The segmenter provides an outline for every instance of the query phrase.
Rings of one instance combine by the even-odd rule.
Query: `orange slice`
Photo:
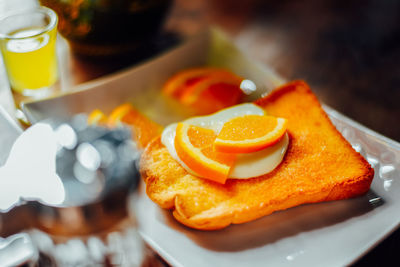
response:
[[[221,153],[214,150],[213,145],[216,138],[216,134],[213,130],[191,125],[186,123],[178,123],[176,130],[175,143],[175,147],[178,157],[192,170],[204,178],[220,183],[224,184],[235,161],[237,155],[231,154]]]
[[[145,116],[138,111],[130,104],[126,103],[121,105],[114,109],[110,115],[107,123],[110,127],[121,126],[122,124],[126,124],[132,127],[133,131],[133,137],[138,143],[139,147],[143,148],[155,137],[159,135],[161,131],[162,127]]]
[[[201,68],[195,68],[182,71],[170,78],[165,84],[163,88],[164,93],[178,100],[179,102],[198,114],[207,114],[215,112],[219,110],[239,103],[244,94],[240,88],[240,85],[243,79],[230,71],[221,68],[209,67],[203,67]]]
[[[206,114],[213,113],[219,110],[239,103],[244,94],[239,87],[241,82],[243,79],[231,73],[224,73],[220,72],[211,74],[207,77],[202,79],[202,80],[187,87],[185,91],[181,94],[180,101],[184,105],[192,108],[200,114]]]
[[[205,78],[200,82],[198,82],[190,86],[185,90],[180,98],[183,104],[190,105],[194,103],[199,100],[201,95],[204,91],[209,90],[212,86],[225,85],[229,85],[233,86],[231,87],[232,91],[236,88],[238,92],[242,92],[239,87],[243,79],[231,73],[227,72],[217,72],[219,73],[214,73]],[[224,95],[224,96],[228,96],[229,88]]]
[[[222,128],[214,143],[215,149],[218,151],[228,153],[249,153],[261,150],[278,142],[285,133],[287,126],[287,120],[285,119],[271,116],[255,115],[246,115],[244,116],[234,118],[225,123]]]
[[[127,103],[123,104],[118,106],[114,109],[113,110],[109,116],[107,123],[110,127],[122,126],[122,117],[124,116],[128,113],[133,110],[135,110],[131,104]]]
[[[228,73],[228,71],[223,69],[212,67],[201,67],[199,68],[193,68],[184,70],[179,72],[171,77],[164,85],[162,90],[165,94],[173,96],[179,98],[184,91],[185,91],[186,87],[194,84],[200,81],[204,78],[213,73]]]
[[[105,114],[100,110],[99,109],[95,109],[89,114],[88,119],[88,124],[91,125],[99,125],[106,124],[107,122],[107,118]]]

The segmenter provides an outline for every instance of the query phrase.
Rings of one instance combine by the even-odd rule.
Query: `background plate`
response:
[[[368,160],[375,170],[375,177],[368,195],[354,199],[315,204],[304,205],[275,213],[249,223],[231,226],[223,230],[207,232],[190,229],[176,222],[168,211],[162,210],[147,198],[142,189],[132,203],[135,209],[142,236],[155,250],[171,264],[177,266],[206,266],[211,264],[215,266],[266,266],[339,266],[351,264],[397,228],[400,222],[400,144],[382,136],[366,128],[325,106],[325,109],[333,122],[346,139]],[[246,57],[221,33],[215,30],[210,30],[188,40],[180,46],[151,61],[134,68],[75,87],[73,92],[50,99],[23,104],[23,109],[30,121],[35,122],[50,117],[63,117],[99,108],[107,113],[122,102],[131,102],[141,111],[162,125],[185,118],[190,115],[181,109],[171,100],[159,95],[159,88],[167,78],[179,70],[192,66],[207,65],[222,66],[252,80],[257,84],[258,90],[248,100],[256,99],[285,81],[271,70]]]

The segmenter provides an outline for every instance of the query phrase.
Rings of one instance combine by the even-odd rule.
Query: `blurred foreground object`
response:
[[[69,122],[50,121],[40,122],[29,128],[19,136],[11,148],[7,159],[0,169],[1,198],[0,205],[0,235],[5,236],[30,227],[38,228],[52,234],[61,235],[82,235],[102,231],[127,217],[127,199],[130,192],[136,188],[139,178],[136,162],[139,156],[136,144],[131,140],[131,129],[121,127],[112,130],[100,127],[86,125],[86,116],[78,115]],[[13,226],[15,221],[19,221],[18,229]]]
[[[131,137],[131,129],[124,127],[112,130],[86,124],[87,116],[77,115],[70,121],[59,121],[49,120],[36,123],[21,134],[14,130],[15,141],[12,147],[0,151],[4,159],[4,165],[0,167],[0,236],[5,237],[0,239],[0,265],[4,263],[8,266],[15,266],[23,264],[30,266],[80,266],[93,264],[127,266],[140,266],[144,256],[143,242],[137,231],[134,212],[130,208],[130,193],[137,187],[139,180],[137,165],[139,153]],[[4,119],[4,129],[13,129],[12,125],[8,126]],[[45,232],[33,230],[23,233],[27,229],[40,229]]]
[[[34,245],[30,237],[25,233],[21,233],[5,238],[0,237],[0,262],[1,266],[33,266],[37,261],[39,257],[39,254],[37,249]]]
[[[159,33],[162,24],[172,2],[171,0],[124,0],[112,1],[90,0],[40,0],[41,4],[49,7],[55,10],[60,18],[59,31],[65,38],[69,40],[72,48],[75,53],[87,56],[106,56],[121,55],[132,53],[151,38],[153,38]]]

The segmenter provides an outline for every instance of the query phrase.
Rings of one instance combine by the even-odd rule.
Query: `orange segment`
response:
[[[162,127],[145,116],[135,109],[132,105],[127,103],[119,106],[113,110],[108,120],[108,125],[112,127],[118,126],[123,124],[127,124],[132,127],[133,131],[133,137],[138,143],[141,148],[145,147],[152,139],[160,134]]]
[[[285,134],[287,126],[287,120],[282,118],[277,118],[272,116],[252,115],[245,115],[247,116],[236,117],[225,123],[215,141],[214,144],[216,150],[221,152],[230,153],[247,153],[259,151],[278,142],[283,135]]]
[[[95,109],[89,114],[88,119],[88,124],[91,125],[99,125],[106,124],[107,122],[107,118],[104,113],[100,110],[99,109]]]
[[[175,143],[175,147],[178,157],[192,170],[204,178],[224,184],[228,176],[229,172],[235,161],[237,155],[231,154],[221,153],[214,150],[213,146],[216,136],[213,130],[208,129],[187,124],[188,123],[178,123],[176,130]]]

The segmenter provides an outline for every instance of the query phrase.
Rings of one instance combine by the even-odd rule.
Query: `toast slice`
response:
[[[166,148],[161,142],[160,137],[154,139],[147,146],[141,158],[141,172],[145,182],[148,196],[156,203],[163,208],[173,210],[173,216],[180,222],[192,228],[204,230],[213,230],[223,228],[231,224],[238,224],[247,222],[269,214],[275,211],[282,210],[302,204],[343,199],[359,196],[368,191],[374,175],[374,171],[366,160],[358,153],[352,147],[335,128],[322,108],[316,97],[305,82],[295,81],[276,89],[267,96],[254,102],[266,110],[268,114],[288,119],[288,131],[290,138],[290,143],[286,154],[281,164],[273,171],[265,175],[244,180],[228,179],[225,185],[220,184],[191,175],[172,158]]]

